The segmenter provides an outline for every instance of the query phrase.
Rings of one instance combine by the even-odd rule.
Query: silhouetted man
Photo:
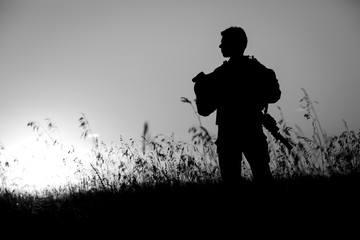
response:
[[[238,183],[241,178],[241,167],[242,153],[245,156],[252,170],[253,178],[255,182],[265,182],[272,179],[269,164],[270,158],[268,152],[268,144],[262,128],[262,111],[266,108],[269,103],[274,103],[280,99],[281,92],[274,71],[265,67],[254,58],[244,55],[244,51],[247,45],[247,37],[243,29],[239,27],[231,27],[221,32],[222,38],[220,48],[223,56],[230,59],[209,74],[200,73],[192,80],[195,82],[194,89],[196,96],[196,102],[198,113],[203,116],[208,116],[217,109],[216,122],[218,126],[218,137],[216,142],[221,174],[224,183],[233,184]]]

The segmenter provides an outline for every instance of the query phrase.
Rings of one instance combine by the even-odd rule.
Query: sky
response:
[[[277,106],[281,108],[289,125],[297,124],[306,132],[310,133],[311,123],[306,121],[299,109],[299,101],[303,95],[301,89],[305,88],[312,99],[319,102],[315,107],[323,128],[329,135],[338,134],[345,130],[343,118],[350,128],[357,131],[360,127],[359,103],[360,75],[360,2],[347,0],[310,0],[294,1],[288,0],[208,1],[160,1],[60,0],[0,0],[0,141],[6,147],[14,146],[34,135],[31,128],[26,126],[29,121],[38,121],[46,125],[44,119],[49,118],[57,125],[62,139],[73,144],[89,144],[80,139],[81,131],[78,120],[83,112],[90,123],[93,132],[106,142],[118,141],[119,137],[140,139],[145,121],[149,123],[150,132],[153,136],[159,134],[171,135],[180,140],[190,140],[188,129],[198,123],[191,106],[180,101],[181,97],[195,99],[191,79],[199,72],[209,73],[224,61],[219,48],[221,37],[220,32],[231,26],[242,26],[247,34],[249,41],[245,54],[254,56],[266,66],[276,72],[282,92],[282,99],[270,107],[269,112],[279,120]],[[206,118],[202,118],[202,122],[212,133],[216,134],[215,113]]]

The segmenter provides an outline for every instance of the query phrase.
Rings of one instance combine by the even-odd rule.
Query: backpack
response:
[[[248,62],[250,71],[250,78],[253,78],[255,83],[258,84],[257,90],[258,92],[259,100],[264,107],[267,107],[268,104],[273,104],[280,100],[281,92],[278,80],[274,71],[266,67],[262,64],[256,59],[252,56],[248,58]]]

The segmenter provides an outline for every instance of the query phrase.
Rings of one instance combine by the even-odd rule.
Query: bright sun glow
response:
[[[13,189],[29,191],[42,191],[49,188],[56,188],[70,184],[76,184],[78,180],[76,173],[77,169],[76,161],[81,155],[83,160],[89,157],[90,151],[84,151],[80,152],[77,150],[75,156],[75,150],[72,146],[64,144],[50,145],[44,142],[29,138],[6,150],[0,157],[4,159],[7,159],[5,164],[6,168],[6,185],[11,186]]]

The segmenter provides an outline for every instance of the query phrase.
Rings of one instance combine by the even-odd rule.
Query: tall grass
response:
[[[280,108],[278,108],[282,117],[279,121],[282,133],[295,146],[295,150],[291,152],[286,151],[283,146],[277,146],[269,142],[272,157],[273,171],[275,175],[284,178],[294,176],[323,176],[330,177],[336,175],[358,174],[360,169],[359,147],[360,141],[360,132],[351,131],[346,127],[345,131],[338,136],[328,136],[322,127],[314,106],[315,101],[312,101],[305,89],[302,89],[304,96],[300,101],[300,105],[304,112],[304,117],[309,120],[313,129],[313,136],[305,136],[302,130],[296,124],[294,129],[286,123]],[[268,138],[271,140],[271,136]]]
[[[4,145],[0,143],[0,201],[6,206],[21,212],[26,212],[30,214],[50,214],[37,206],[40,202],[42,207],[47,206],[61,212],[58,208],[67,206],[69,200],[78,207],[71,210],[76,212],[77,216],[87,216],[87,207],[79,207],[77,201],[92,198],[92,193],[99,192],[106,196],[123,192],[135,192],[146,189],[156,190],[159,186],[168,186],[172,188],[194,184],[201,185],[214,185],[221,183],[221,179],[216,152],[215,136],[202,125],[200,117],[197,113],[192,101],[186,98],[181,98],[182,102],[191,106],[198,120],[198,124],[191,127],[188,132],[192,137],[191,142],[177,141],[174,135],[168,136],[161,134],[151,137],[148,130],[149,126],[146,122],[140,143],[134,139],[124,140],[120,135],[117,142],[106,143],[93,133],[88,120],[83,113],[79,119],[79,126],[82,130],[81,137],[92,142],[92,148],[85,152],[81,151],[74,146],[68,144],[62,140],[57,126],[49,119],[45,119],[45,125],[35,121],[28,122],[28,126],[32,128],[37,137],[37,142],[49,151],[49,156],[44,153],[23,159],[8,151]],[[346,128],[344,132],[337,136],[327,136],[321,125],[312,100],[303,88],[304,96],[300,102],[304,112],[304,117],[309,120],[313,128],[313,136],[305,136],[298,126],[293,127],[288,125],[283,116],[281,108],[278,108],[281,117],[277,123],[283,135],[294,147],[291,152],[280,143],[277,143],[270,133],[266,132],[271,159],[270,166],[274,178],[280,181],[318,177],[330,178],[336,176],[358,175],[360,168],[360,134]],[[45,169],[34,173],[41,175],[47,171],[51,172],[50,167],[55,170],[53,175],[45,175],[36,182],[32,182],[26,177],[39,168]],[[247,162],[243,158],[242,167],[242,174],[245,179],[251,180],[251,171]],[[37,162],[35,167],[30,164]],[[100,205],[104,199],[100,198]]]
[[[103,190],[125,188],[137,186],[154,186],[161,183],[180,184],[191,182],[215,182],[220,180],[214,144],[204,137],[204,128],[193,127],[189,130],[193,133],[193,142],[176,141],[174,136],[167,136],[160,134],[153,137],[144,137],[140,148],[134,139],[124,140],[120,135],[118,143],[106,143],[93,135],[89,122],[83,113],[79,120],[82,131],[81,138],[92,140],[92,148],[83,154],[74,146],[65,144],[59,137],[54,136],[58,128],[50,119],[46,119],[47,124],[45,126],[38,122],[32,121],[27,124],[37,135],[37,141],[52,153],[57,153],[50,155],[39,155],[50,159],[37,159],[39,156],[29,156],[31,159],[20,159],[8,152],[4,146],[1,150],[0,171],[1,183],[3,188],[29,191],[36,190],[36,186],[31,186],[22,178],[27,175],[22,174],[30,171],[28,164],[38,162],[43,164],[51,162],[55,167],[63,180],[57,187],[67,186],[84,190],[101,189]],[[47,171],[46,166],[37,165]],[[43,190],[52,186],[43,186]]]

